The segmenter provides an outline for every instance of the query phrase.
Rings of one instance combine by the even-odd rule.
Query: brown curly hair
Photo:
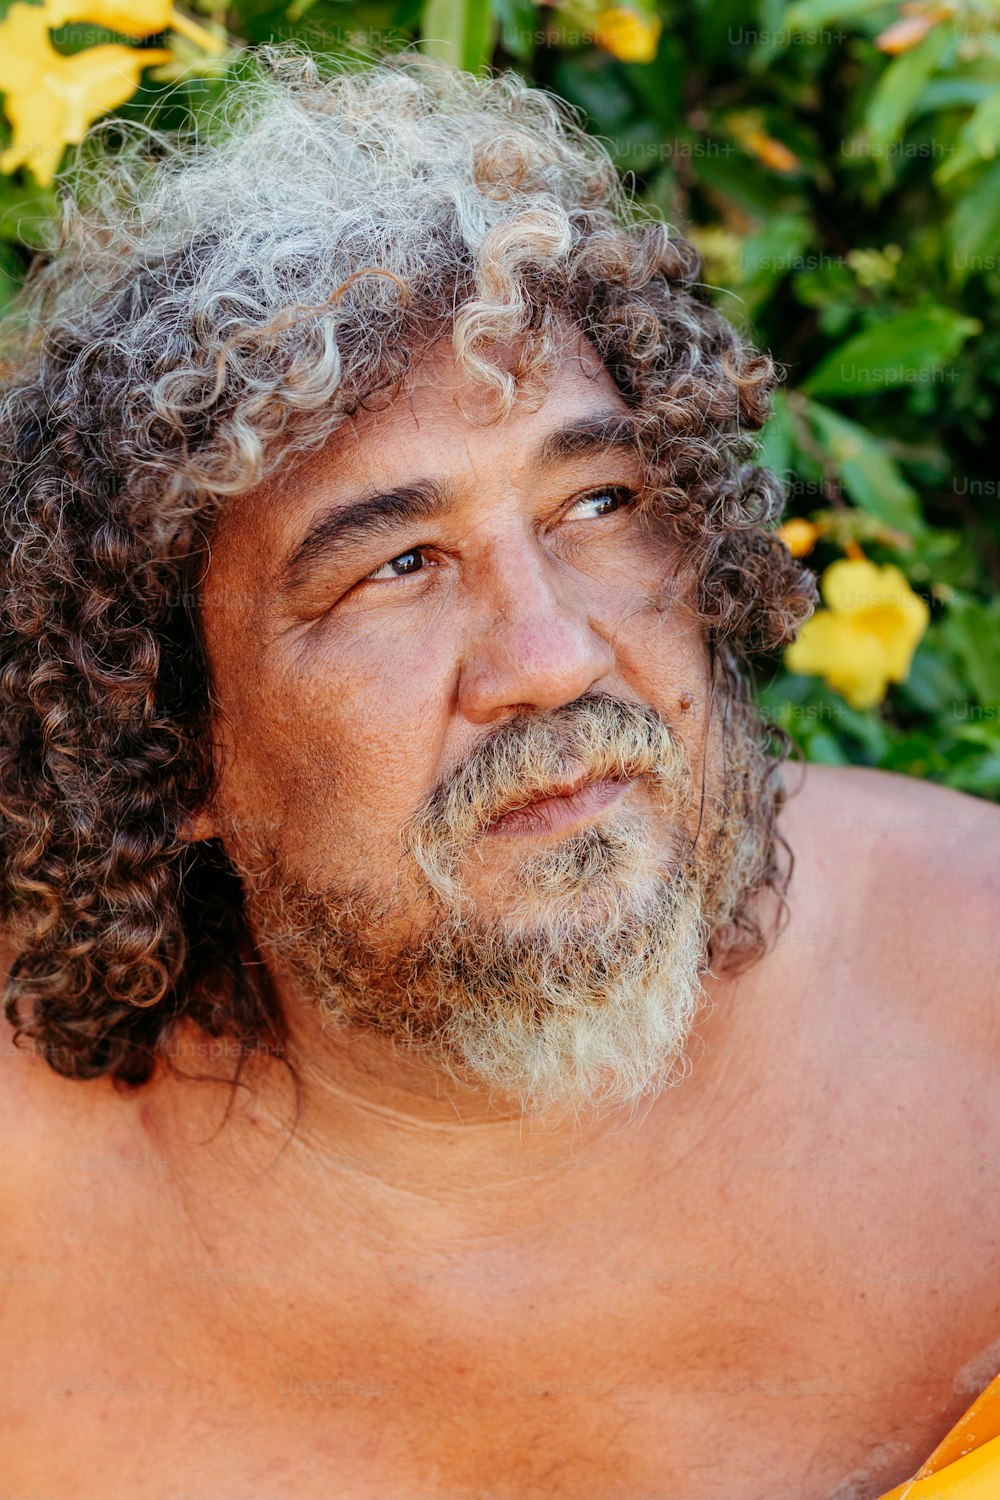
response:
[[[208,124],[169,136],[115,120],[116,146],[103,150],[96,127],[60,181],[63,215],[0,331],[0,516],[0,921],[22,945],[6,986],[5,1015],[61,1075],[81,1079],[109,1075],[122,1087],[148,1081],[178,1022],[189,1017],[208,1035],[284,1055],[285,1022],[244,920],[240,883],[219,842],[192,845],[182,837],[191,813],[212,798],[212,683],[199,632],[196,589],[213,523],[224,504],[325,443],[353,410],[392,401],[421,354],[446,335],[466,373],[496,390],[499,421],[519,394],[542,391],[552,364],[556,320],[571,319],[592,343],[641,426],[650,500],[690,548],[709,648],[738,694],[746,652],[785,644],[814,605],[814,582],[770,530],[784,503],[776,476],[754,465],[751,435],[764,424],[776,372],[706,301],[693,246],[631,200],[602,144],[587,135],[571,107],[512,73],[477,78],[403,52],[352,69],[287,43],[260,49]],[[523,342],[526,353],[514,373],[486,357],[494,340]]]

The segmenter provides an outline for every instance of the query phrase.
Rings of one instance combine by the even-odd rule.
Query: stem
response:
[[[170,27],[204,50],[218,55],[226,51],[226,44],[193,19],[185,15],[174,7],[169,13]]]

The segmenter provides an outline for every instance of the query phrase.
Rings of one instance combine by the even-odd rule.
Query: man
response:
[[[0,1464],[8,1491],[90,1500],[236,1495],[301,1500],[476,1496],[778,1500],[874,1496],[910,1475],[996,1367],[997,989],[987,939],[995,920],[997,809],[878,772],[782,769],[749,709],[741,656],[788,639],[811,607],[812,583],[768,529],[781,504],[774,480],[749,466],[745,434],[763,422],[772,370],[690,291],[697,263],[663,225],[630,223],[610,162],[549,100],[513,77],[478,81],[405,58],[323,81],[307,58],[279,48],[245,85],[226,134],[129,179],[68,219],[59,249],[25,292],[35,334],[12,348],[5,401],[4,918],[11,932],[3,1096],[4,1433]]]

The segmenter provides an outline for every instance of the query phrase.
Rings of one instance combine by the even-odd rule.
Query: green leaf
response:
[[[957,596],[952,602],[941,624],[941,635],[958,657],[966,676],[981,705],[996,708],[1000,705],[1000,595],[986,605],[973,598]]]
[[[785,180],[745,157],[731,140],[707,140],[696,162],[697,175],[700,186],[728,199],[755,217],[766,218],[780,211],[793,194]]]
[[[15,299],[24,279],[25,269],[16,250],[13,245],[0,241],[0,313]]]
[[[760,435],[759,442],[758,462],[763,466],[770,469],[783,480],[792,467],[792,455],[796,448],[794,422],[784,392],[778,390],[772,398],[772,413]]]
[[[813,234],[813,225],[805,216],[779,213],[769,217],[761,229],[743,242],[741,250],[741,279],[740,292],[749,314],[754,316],[789,273],[801,267],[805,250]]]
[[[753,43],[753,50],[746,62],[747,70],[755,75],[765,70],[775,56],[783,51],[788,42],[785,30],[785,0],[758,0],[757,11],[755,18],[757,24],[752,30],[747,28],[737,35],[730,34],[731,42],[744,44]]]
[[[991,704],[979,709],[972,705],[959,705],[957,707],[956,717],[960,717],[964,709],[968,708],[967,721],[962,723],[955,737],[964,745],[971,745],[976,748],[985,748],[1000,756],[1000,704]]]
[[[895,742],[879,763],[881,769],[894,771],[922,778],[940,777],[946,774],[949,766],[946,757],[931,735],[918,732],[905,735]]]
[[[505,50],[513,57],[523,61],[530,59],[544,29],[533,0],[493,0],[498,21],[500,41]]]
[[[1000,161],[993,164],[957,202],[948,221],[947,232],[951,250],[952,271],[955,282],[960,286],[973,272],[1000,269]]]
[[[491,59],[496,40],[498,23],[488,0],[427,0],[422,11],[420,49],[424,54],[448,63],[461,70],[480,72]]]
[[[0,240],[11,243],[20,243],[32,248],[41,248],[43,243],[42,230],[47,222],[55,217],[57,210],[57,199],[53,190],[40,187],[31,180],[22,184],[9,177],[0,177]]]
[[[808,402],[807,413],[826,455],[833,465],[846,492],[859,507],[887,525],[912,533],[920,531],[924,525],[917,494],[904,479],[898,467],[879,440],[865,428],[827,407],[815,402]]]
[[[659,130],[662,145],[675,135],[687,135],[684,102],[684,92],[688,64],[679,36],[662,33],[658,46],[657,55],[653,63],[633,69],[629,80],[637,98],[641,102],[646,120]]]
[[[932,28],[919,45],[893,59],[881,76],[869,104],[865,118],[869,139],[874,146],[884,146],[898,139],[906,121],[915,107],[930,78],[954,42],[951,29],[939,23]]]
[[[950,768],[945,778],[948,785],[959,790],[996,799],[1000,793],[1000,752],[984,757],[971,763]]]
[[[928,715],[938,715],[951,710],[951,706],[965,696],[962,681],[952,662],[952,657],[943,653],[940,638],[940,622],[934,622],[923,640],[919,643],[906,679],[896,690],[899,697],[914,708]]]
[[[788,31],[806,31],[836,23],[840,23],[854,17],[880,11],[891,11],[891,7],[886,5],[885,0],[800,0],[785,12],[785,26]]]
[[[746,0],[698,0],[690,9],[689,22],[693,22],[693,31],[695,50],[703,66],[714,64],[730,45],[730,37],[737,35],[744,29],[740,24],[746,20]]]
[[[929,82],[911,114],[911,118],[918,115],[974,106],[996,94],[996,81],[949,75],[935,78]]]
[[[996,91],[992,96],[980,102],[962,128],[953,155],[937,169],[934,175],[936,183],[945,183],[970,167],[984,160],[994,160],[1000,142],[1000,91]]]
[[[802,388],[807,394],[829,396],[874,394],[886,389],[911,384],[919,384],[943,371],[944,364],[957,353],[969,337],[982,331],[980,322],[939,305],[933,305],[900,315],[863,331],[829,354],[803,383]]]
[[[809,760],[815,763],[830,765],[849,765],[849,757],[833,733],[821,728],[807,737],[803,736],[803,744]]]

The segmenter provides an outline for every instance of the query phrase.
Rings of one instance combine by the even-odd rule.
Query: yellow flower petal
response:
[[[171,0],[134,0],[133,4],[125,0],[47,0],[45,9],[49,19],[48,24],[54,28],[74,21],[86,21],[118,33],[138,39],[167,29],[170,23]]]
[[[872,617],[865,617],[864,624],[869,633],[880,640],[887,664],[888,675],[893,682],[904,682],[909,673],[914,655],[929,621],[929,611],[922,601],[917,601],[919,607],[903,612],[887,610],[873,613]]]
[[[823,597],[835,610],[850,614],[857,626],[878,638],[885,654],[888,674],[892,681],[903,682],[909,671],[913,656],[930,620],[930,612],[926,603],[910,587],[903,573],[892,564],[879,568],[865,561],[842,561],[832,564],[824,576]]]
[[[612,6],[599,11],[594,24],[594,37],[598,44],[614,56],[623,61],[649,63],[655,58],[662,25],[658,16],[642,15],[628,7]]]
[[[914,593],[901,571],[893,565],[879,567],[864,558],[839,560],[826,569],[821,582],[823,596],[829,608],[817,612],[806,624],[784,658],[790,671],[821,676],[856,708],[870,707],[883,698],[890,681],[903,682],[910,670],[914,653],[931,617],[927,604]]]
[[[8,95],[5,101],[5,111],[12,126],[11,144],[0,154],[0,172],[10,174],[23,164],[31,171],[40,185],[46,187],[51,185],[65,146],[64,140],[54,127],[51,101],[43,91],[40,90]]]
[[[66,143],[80,143],[91,122],[128,100],[137,90],[140,73],[147,67],[170,59],[171,53],[164,50],[139,50],[115,44],[90,48],[70,57],[57,55],[52,48],[29,91],[19,87],[8,91],[4,106],[13,126],[12,144],[0,157],[0,171],[9,172],[23,164],[28,166],[42,187],[51,185]]]
[[[46,12],[49,17],[49,25],[55,27],[74,21],[87,21],[123,35],[139,39],[169,29],[175,30],[209,52],[220,53],[225,50],[226,43],[188,16],[175,10],[170,0],[120,0],[46,0]]]
[[[850,614],[879,606],[887,601],[887,588],[882,578],[882,572],[877,565],[865,558],[836,560],[824,572],[821,582],[821,589],[824,602],[839,614]]]
[[[933,18],[927,14],[907,16],[893,23],[876,37],[875,44],[878,49],[889,54],[899,54],[909,50],[921,42],[935,23]]]
[[[0,25],[0,91],[7,92],[14,90],[27,91],[33,86],[50,58],[57,56],[49,37],[49,22],[43,8],[18,1],[9,8]]]
[[[741,143],[767,167],[778,172],[787,173],[797,171],[801,166],[801,160],[783,143],[760,130],[752,129],[743,134]]]
[[[805,556],[812,550],[819,536],[819,529],[815,524],[803,518],[793,517],[778,529],[776,534],[794,557]]]
[[[797,638],[785,652],[785,663],[789,670],[797,674],[821,676],[855,708],[871,707],[884,697],[888,681],[885,657],[877,638],[853,625],[852,621],[827,610],[820,610],[804,624]]]
[[[139,86],[141,74],[145,68],[170,60],[172,53],[166,49],[133,49],[116,43],[91,48],[63,60],[68,66],[58,79],[56,91],[65,101],[66,141],[79,142],[92,121],[129,99]]]

